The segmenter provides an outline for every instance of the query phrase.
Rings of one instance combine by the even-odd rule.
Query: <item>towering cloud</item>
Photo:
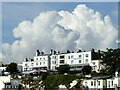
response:
[[[51,48],[57,50],[61,51],[65,51],[68,49],[75,51],[76,49],[80,48],[84,50],[89,50],[92,48],[99,49],[103,49],[116,46],[115,45],[115,41],[117,37],[117,31],[114,27],[109,16],[105,16],[105,17],[100,14],[100,12],[97,12],[89,8],[85,5],[81,4],[83,5],[79,5],[72,11],[74,12],[62,11],[57,12],[55,11],[49,11],[40,13],[37,17],[35,17],[33,21],[22,21],[18,26],[13,29],[13,34],[16,39],[12,44],[5,43],[2,45],[3,51],[3,55],[5,56],[5,60],[3,61],[7,62],[11,60],[14,61],[18,62],[22,62],[23,58],[28,57],[32,57],[35,55],[35,51],[38,49],[45,52],[49,52]]]

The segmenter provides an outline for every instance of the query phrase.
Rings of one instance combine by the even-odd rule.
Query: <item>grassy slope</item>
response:
[[[69,86],[69,85],[72,81],[76,79],[80,79],[82,77],[78,76],[77,76],[73,74],[69,74],[67,75],[48,75],[47,77],[43,82],[43,83],[46,87],[47,89],[52,90],[57,90],[58,86],[58,85],[63,84],[67,86],[68,88]]]

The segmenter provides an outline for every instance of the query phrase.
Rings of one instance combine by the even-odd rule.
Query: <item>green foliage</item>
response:
[[[48,73],[42,73],[41,78],[43,80],[45,80],[47,77]]]
[[[84,66],[82,70],[82,73],[85,75],[87,75],[91,73],[92,67],[88,65],[86,66]]]
[[[58,68],[58,73],[62,74],[66,73],[70,70],[70,66],[68,65],[60,65]]]
[[[18,71],[17,64],[13,62],[11,63],[7,66],[6,71],[10,72],[10,74],[14,74],[18,73]]]
[[[57,90],[58,89],[58,85],[63,84],[67,86],[68,88],[69,86],[69,85],[73,80],[77,79],[82,78],[82,77],[74,75],[75,74],[61,75],[57,74],[59,75],[51,75],[47,76],[47,77],[43,82],[43,83],[46,87],[48,90]]]
[[[99,49],[96,53],[94,49],[91,50],[92,54],[92,60],[94,60],[101,59],[101,55],[102,55],[100,50]]]
[[[92,71],[91,74],[93,77],[98,75],[99,74],[95,71]]]
[[[102,52],[103,56],[102,54],[103,59],[102,57],[103,63],[104,64],[106,65],[106,70],[105,70],[107,74],[113,75],[115,72],[116,71],[120,71],[120,48],[116,49],[107,49],[107,51]]]

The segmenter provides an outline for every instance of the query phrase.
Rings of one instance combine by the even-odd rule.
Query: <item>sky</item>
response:
[[[118,3],[116,2],[3,2],[2,5],[2,45],[1,43],[2,52],[1,54],[3,62],[7,63],[12,61],[20,63],[22,62],[24,58],[28,57],[33,58],[34,54],[35,56],[35,51],[38,49],[47,53],[49,52],[51,48],[55,49],[57,51],[62,51],[64,52],[69,49],[70,50],[75,51],[78,49],[80,49],[88,51],[95,47],[96,50],[100,49],[105,50],[105,48],[117,48],[117,44],[116,42],[117,38],[118,16]]]

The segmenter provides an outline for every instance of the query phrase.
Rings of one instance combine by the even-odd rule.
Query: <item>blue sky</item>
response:
[[[90,8],[95,9],[93,10],[98,11],[102,13],[102,15],[109,15],[111,18],[114,25],[117,26],[117,20],[118,20],[117,16],[118,6],[117,8],[118,3],[116,2],[86,2],[85,3],[83,2],[79,3],[81,2],[50,2],[46,3],[40,2],[35,2],[37,3],[31,2],[32,3],[28,2],[3,2],[2,5],[2,38],[3,42],[1,43],[11,43],[16,39],[13,36],[12,30],[16,27],[18,26],[18,24],[24,20],[28,20],[32,21],[37,15],[39,15],[40,12],[51,11],[55,10],[56,11],[66,10],[71,12],[78,4],[85,4]]]
[[[2,12],[0,15],[0,17],[2,13],[2,42],[3,46],[2,53],[4,58],[2,59],[6,62],[11,62],[14,58],[14,61],[20,62],[21,61],[26,57],[30,57],[34,56],[34,54],[35,50],[39,49],[43,51],[48,52],[52,48],[55,50],[65,51],[69,49],[73,51],[78,49],[87,50],[91,50],[91,48],[95,48],[96,50],[101,49],[105,50],[105,48],[116,48],[118,44],[114,41],[117,40],[117,34],[118,34],[116,29],[118,26],[118,3],[116,2],[2,2]],[[14,31],[14,35],[17,37],[20,37],[20,39],[13,36],[13,29],[16,28]],[[101,13],[103,17],[101,19],[101,15],[98,14]],[[47,12],[49,11],[57,11],[55,12]],[[112,25],[110,19],[111,17],[111,19],[113,24]],[[36,20],[38,21],[33,22],[31,21]],[[105,16],[109,14],[110,18],[108,16]],[[24,21],[29,21],[27,22],[22,22]],[[91,11],[93,10],[94,12]],[[95,12],[100,12],[98,13]],[[19,27],[17,26],[20,25]]]

